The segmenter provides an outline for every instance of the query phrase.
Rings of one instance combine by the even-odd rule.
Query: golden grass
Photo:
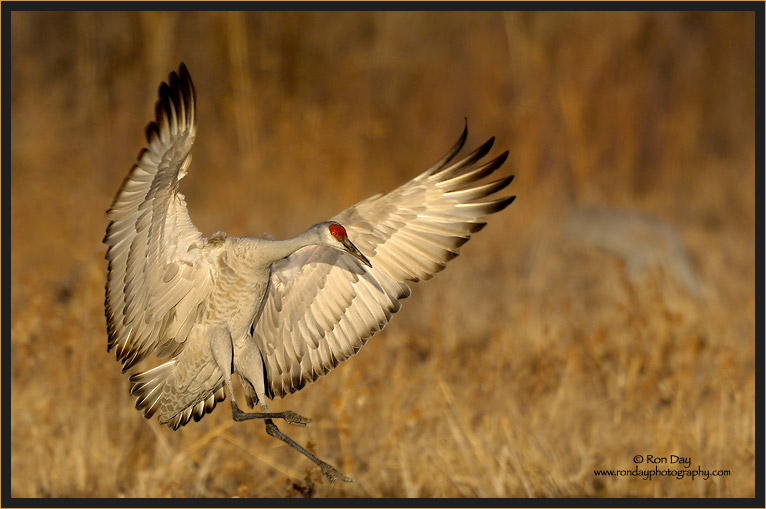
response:
[[[12,13],[12,61],[11,280],[11,495],[20,497],[121,496],[558,497],[562,496],[735,497],[754,496],[755,207],[753,16],[747,13],[157,13]],[[188,64],[198,90],[200,127],[191,173],[182,185],[194,221],[203,233],[291,235],[365,197],[391,188],[421,172],[450,146],[469,117],[471,147],[496,134],[498,150],[509,148],[515,203],[496,217],[435,280],[418,285],[398,316],[349,363],[272,408],[291,409],[315,419],[307,428],[281,428],[357,480],[353,485],[328,485],[308,460],[266,435],[260,423],[234,424],[227,405],[176,433],[140,417],[112,355],[107,355],[103,310],[105,210],[143,143],[141,130],[150,119],[157,86],[182,59]],[[688,248],[703,294],[694,298],[677,285],[662,260],[637,275],[631,272],[633,251],[615,254],[562,232],[571,211],[593,204],[616,211],[642,211],[659,218]],[[595,477],[594,468],[632,469],[635,454],[692,457],[692,468],[731,470],[731,476],[702,479]],[[642,253],[663,249],[629,238]]]

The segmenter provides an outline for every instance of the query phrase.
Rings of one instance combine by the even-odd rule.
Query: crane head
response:
[[[349,239],[345,228],[340,224],[334,221],[330,221],[325,223],[320,224],[320,237],[322,240],[322,244],[335,249],[349,253],[358,259],[367,266],[372,267],[369,261]]]

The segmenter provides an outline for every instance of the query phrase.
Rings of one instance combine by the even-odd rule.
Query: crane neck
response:
[[[311,229],[295,237],[283,240],[263,240],[262,249],[265,257],[271,260],[270,263],[286,257],[292,254],[296,251],[307,246],[319,244],[318,234]]]
[[[290,255],[301,248],[311,245],[320,244],[318,233],[314,229],[310,229],[295,237],[278,241],[259,238],[239,237],[226,237],[226,251],[229,265],[234,268],[238,267],[246,272],[257,271],[266,269],[274,262]]]

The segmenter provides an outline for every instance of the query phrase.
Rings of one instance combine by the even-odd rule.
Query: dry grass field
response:
[[[755,494],[755,276],[754,17],[752,13],[396,13],[392,12],[324,13],[83,13],[12,13],[11,110],[10,229],[2,238],[11,245],[10,308],[10,371],[2,374],[11,394],[11,497],[751,497]],[[194,222],[204,234],[292,236],[369,195],[391,189],[421,172],[448,150],[469,118],[468,150],[496,135],[494,154],[510,149],[505,171],[517,175],[510,188],[518,200],[490,220],[442,274],[417,286],[395,319],[353,359],[295,395],[271,403],[274,410],[293,410],[314,420],[306,429],[282,425],[283,430],[355,479],[355,484],[327,484],[311,462],[266,434],[260,422],[233,423],[228,404],[176,433],[134,410],[128,380],[106,348],[104,213],[142,146],[159,84],[182,60],[190,69],[198,93],[199,127],[191,170],[181,186]],[[729,470],[729,475],[691,478],[594,475],[594,469],[635,469],[635,455],[690,458],[690,470]]]

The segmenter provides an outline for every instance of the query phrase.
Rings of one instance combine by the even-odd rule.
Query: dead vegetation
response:
[[[493,497],[628,496],[649,497],[754,496],[755,284],[754,19],[752,13],[73,13],[12,13],[11,231],[3,234],[11,244],[11,414],[11,495],[19,497],[282,497],[286,496]],[[307,429],[289,429],[295,438],[357,480],[353,485],[328,485],[309,461],[267,436],[259,423],[234,424],[226,405],[177,433],[140,417],[112,355],[107,355],[103,303],[105,210],[143,143],[142,128],[151,118],[157,85],[183,59],[191,70],[198,91],[200,127],[191,172],[182,184],[192,218],[203,233],[293,235],[368,195],[392,188],[423,170],[451,145],[468,116],[472,146],[495,134],[498,150],[508,148],[516,202],[490,222],[443,274],[416,288],[397,318],[350,362],[272,408],[292,409],[315,420]],[[652,215],[663,233],[684,246],[701,291],[692,295],[672,276],[679,260],[646,264],[632,271],[632,249],[610,250],[587,235],[571,237],[562,233],[571,211],[588,206]],[[693,468],[731,470],[731,476],[702,479],[595,477],[593,469],[633,469],[636,454],[691,456]],[[629,235],[617,218],[607,234]]]

